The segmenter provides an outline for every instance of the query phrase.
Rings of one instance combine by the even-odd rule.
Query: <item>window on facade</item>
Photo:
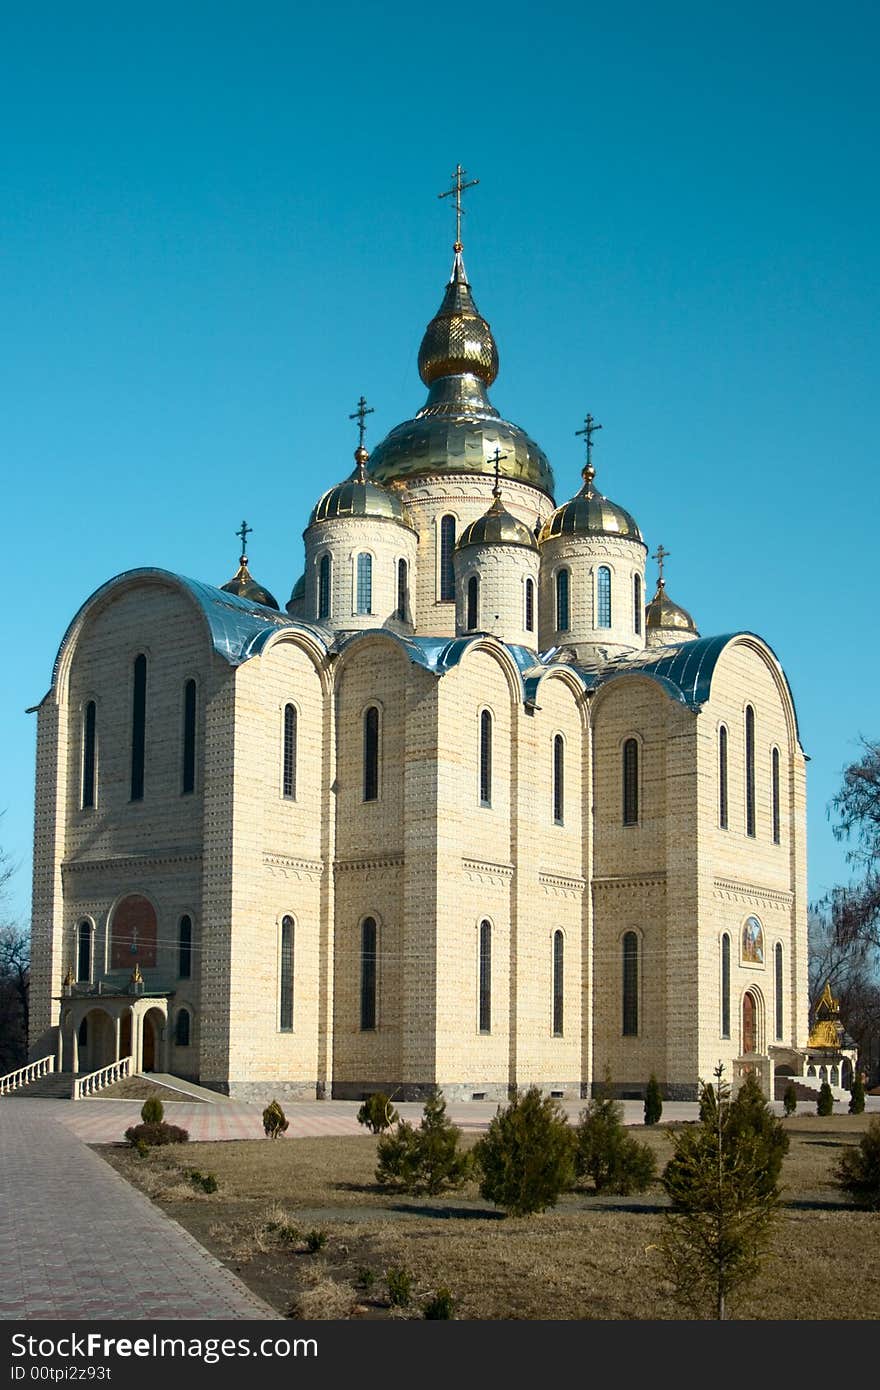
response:
[[[191,978],[192,960],[192,920],[187,914],[180,918],[179,929],[179,950],[178,975],[182,980]]]
[[[407,617],[408,583],[408,569],[407,560],[400,558],[397,563],[397,601],[396,616],[399,621],[406,621]]]
[[[564,816],[564,741],[561,735],[555,735],[553,742],[553,813],[554,823],[558,825],[563,824]]]
[[[484,806],[491,806],[492,762],[492,717],[489,711],[483,710],[480,716],[480,749],[479,753],[480,773],[480,804]]]
[[[625,741],[623,748],[623,825],[636,825],[639,819],[639,777],[638,764],[639,748],[637,739],[631,738]]]
[[[475,630],[478,625],[478,614],[479,580],[477,576],[470,576],[467,587],[467,599],[466,626],[469,631]]]
[[[195,680],[190,679],[184,685],[184,708],[182,754],[182,794],[192,793],[195,788],[195,770],[197,693]]]
[[[327,620],[330,615],[330,597],[331,587],[330,582],[331,574],[330,569],[331,563],[329,554],[325,553],[320,560],[318,570],[318,610],[317,614],[318,620]]]
[[[491,923],[487,920],[483,920],[480,925],[479,950],[479,1032],[488,1034],[491,1030]]]
[[[564,1019],[564,939],[562,931],[558,930],[554,933],[553,944],[553,1032],[554,1036],[562,1036]]]
[[[175,1027],[175,1044],[179,1047],[185,1047],[190,1045],[190,1014],[187,1009],[182,1008],[177,1012]]]
[[[92,927],[89,921],[85,920],[79,923],[77,938],[77,983],[88,983],[91,978],[91,963]]]
[[[372,557],[367,553],[361,553],[357,556],[356,569],[356,614],[370,614],[372,610]]]
[[[775,980],[775,1034],[778,1041],[783,1039],[784,1012],[783,979],[783,945],[778,942],[775,947],[774,954]]]
[[[82,776],[81,801],[83,809],[95,807],[96,775],[96,703],[90,700],[85,707],[83,717]]]
[[[534,609],[535,589],[534,582],[531,578],[527,578],[525,584],[525,631],[530,632],[534,632]]]
[[[728,732],[726,726],[721,726],[719,730],[718,755],[718,770],[719,822],[720,828],[727,829],[729,821],[728,804]]]
[[[748,836],[755,836],[756,830],[755,797],[755,716],[753,707],[748,705],[745,712],[745,780],[746,802],[746,832]]]
[[[293,1025],[294,957],[294,919],[286,914],[282,919],[281,928],[279,985],[279,1026],[282,1031],[292,1031]]]
[[[379,709],[372,705],[364,713],[364,751],[363,762],[364,766],[363,793],[364,801],[378,800],[379,780]]]
[[[636,574],[633,579],[633,621],[634,631],[636,635],[640,635],[642,630],[642,587],[640,575]]]
[[[771,804],[772,826],[772,839],[774,844],[780,844],[780,757],[778,748],[774,747],[771,754]]]
[[[568,631],[570,626],[570,572],[566,569],[562,569],[557,572],[556,579],[556,625],[558,632]]]
[[[456,535],[456,525],[455,516],[446,515],[441,518],[440,533],[440,601],[449,601],[455,599],[455,587],[453,561]]]
[[[624,1036],[637,1036],[638,1029],[638,935],[631,931],[624,934],[622,946],[622,1031]]]
[[[611,570],[606,566],[600,566],[597,572],[597,627],[611,627]]]
[[[147,662],[145,655],[141,654],[134,660],[131,748],[131,772],[130,795],[132,801],[143,799],[144,791],[145,737],[146,693]]]
[[[721,938],[721,1036],[726,1039],[730,1037],[730,998],[731,976],[731,952],[730,937],[726,932]]]
[[[375,919],[369,917],[364,920],[361,930],[361,1020],[360,1025],[362,1030],[373,1030],[376,1026],[377,962],[377,928]]]
[[[297,747],[297,714],[295,706],[289,703],[284,706],[283,719],[282,791],[284,797],[288,799],[295,799],[296,795]]]

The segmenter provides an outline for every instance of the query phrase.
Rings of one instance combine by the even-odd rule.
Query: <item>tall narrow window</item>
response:
[[[719,730],[718,759],[719,828],[727,829],[729,824],[728,809],[728,732],[726,727],[722,725]]]
[[[753,707],[748,705],[745,712],[745,781],[746,803],[746,834],[754,838],[756,831],[755,800],[755,716]]]
[[[441,518],[440,533],[440,601],[449,601],[455,599],[455,588],[453,562],[456,534],[456,524],[455,517],[451,515],[446,515]]]
[[[320,560],[318,570],[318,611],[317,615],[319,620],[324,620],[330,617],[330,594],[331,590],[330,581],[331,576],[330,571],[331,562],[329,554],[325,553]]]
[[[525,585],[525,631],[530,632],[534,632],[534,605],[535,589],[534,582],[531,578],[527,578]]]
[[[192,919],[187,915],[183,915],[179,923],[179,945],[178,978],[187,979],[191,978],[192,958]]]
[[[638,1032],[638,935],[631,931],[624,934],[622,949],[622,1031],[624,1036],[636,1036]]]
[[[570,624],[570,575],[568,569],[562,569],[557,572],[556,579],[556,627],[559,632],[568,631]]]
[[[375,919],[368,917],[363,922],[361,932],[361,1030],[373,1030],[376,1026],[377,961],[377,928]]]
[[[775,1031],[777,1041],[781,1041],[783,1037],[784,1011],[783,1006],[783,945],[777,941],[774,951],[775,983]]]
[[[553,742],[553,813],[554,823],[558,825],[563,824],[564,816],[564,741],[561,735],[555,735]]]
[[[81,801],[83,809],[95,807],[96,733],[96,703],[90,700],[85,706],[83,720],[82,773]]]
[[[564,1019],[564,940],[562,931],[558,930],[554,933],[553,944],[553,1032],[554,1036],[562,1036]]]
[[[730,1036],[730,997],[731,975],[731,947],[729,934],[724,933],[721,940],[721,1036],[727,1040]]]
[[[622,774],[623,794],[623,825],[634,825],[639,822],[639,776],[638,764],[639,748],[637,739],[631,738],[625,741],[623,748],[623,770]]]
[[[91,961],[92,931],[91,922],[84,920],[79,923],[77,942],[77,983],[88,983],[91,979]]]
[[[633,624],[635,635],[641,635],[642,627],[642,587],[640,575],[636,574],[633,579]]]
[[[190,1012],[185,1008],[181,1008],[176,1016],[175,1029],[175,1045],[179,1047],[185,1047],[190,1045]]]
[[[403,622],[407,620],[408,576],[408,568],[407,561],[402,558],[397,561],[397,603],[396,616],[399,621]]]
[[[480,771],[480,804],[484,806],[491,806],[492,760],[492,717],[489,711],[483,710],[480,716],[480,751],[479,755]]]
[[[378,800],[379,780],[379,709],[372,705],[364,713],[363,754],[364,775],[363,780],[363,801]]]
[[[284,706],[283,721],[282,791],[283,797],[289,799],[296,799],[297,743],[297,713],[295,707],[289,703]]]
[[[479,580],[477,576],[470,576],[467,587],[467,603],[466,624],[467,630],[474,631],[478,625],[478,612]]]
[[[287,915],[282,918],[281,931],[279,984],[279,1026],[281,1031],[292,1031],[293,1025],[294,950],[294,922],[292,917]]]
[[[608,566],[600,566],[597,573],[597,626],[606,628],[611,626],[611,572]]]
[[[479,1033],[487,1033],[491,1032],[491,923],[487,920],[483,920],[480,925],[479,952]]]
[[[145,655],[141,654],[135,658],[133,677],[132,730],[131,745],[131,780],[130,793],[132,801],[143,799],[144,793],[145,737],[146,693],[147,660]]]
[[[772,824],[772,839],[774,844],[780,844],[780,757],[778,748],[773,747],[771,755],[771,802]]]
[[[184,708],[182,754],[182,794],[192,793],[195,788],[196,709],[196,681],[191,679],[185,682],[184,695]]]
[[[356,614],[370,614],[372,610],[372,556],[367,553],[360,553],[357,557],[356,574],[357,578],[356,589]]]

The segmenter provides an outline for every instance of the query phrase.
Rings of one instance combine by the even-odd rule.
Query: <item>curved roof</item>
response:
[[[642,535],[637,523],[630,513],[595,489],[592,484],[596,472],[589,466],[583,471],[584,485],[574,497],[556,509],[544,523],[539,534],[540,543],[562,535],[579,535],[584,536],[601,535],[618,536],[644,544]]]

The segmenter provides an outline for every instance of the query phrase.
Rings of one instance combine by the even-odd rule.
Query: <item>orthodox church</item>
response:
[[[129,1056],[133,1069],[170,1072],[242,1099],[356,1097],[380,1088],[413,1099],[440,1087],[448,1098],[500,1100],[527,1084],[577,1100],[609,1071],[618,1095],[639,1095],[653,1072],[668,1098],[692,1099],[720,1059],[731,1076],[755,1070],[771,1095],[775,1073],[802,1072],[807,1014],[805,766],[789,684],[770,646],[749,631],[701,637],[691,614],[668,594],[662,571],[648,599],[645,540],[633,513],[598,490],[592,453],[598,423],[587,415],[582,487],[557,506],[552,466],[538,444],[490,403],[499,354],[464,267],[459,222],[450,277],[418,351],[425,404],[367,453],[363,396],[353,469],[319,496],[304,531],[305,567],[284,609],[251,572],[243,522],[240,569],[221,586],[146,566],[110,579],[82,605],[65,634],[38,717],[31,1056],[56,1056],[59,1070],[84,1073]]]

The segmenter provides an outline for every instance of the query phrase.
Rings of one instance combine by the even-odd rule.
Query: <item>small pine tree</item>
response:
[[[734,1142],[741,1136],[750,1135],[754,1137],[763,1156],[767,1183],[772,1187],[778,1182],[781,1172],[782,1162],[789,1149],[789,1138],[780,1120],[773,1115],[765,1098],[755,1075],[749,1072],[744,1080],[725,1117],[725,1136],[728,1142]]]
[[[161,1099],[156,1095],[151,1095],[145,1100],[141,1110],[141,1115],[142,1121],[146,1124],[157,1124],[162,1122],[164,1117],[164,1109]]]
[[[652,1150],[625,1132],[622,1106],[612,1098],[610,1078],[606,1075],[604,1086],[583,1111],[577,1128],[575,1164],[577,1176],[590,1178],[597,1192],[605,1190],[623,1195],[636,1191],[644,1191],[655,1175],[656,1161]]]
[[[564,1111],[555,1099],[544,1096],[536,1086],[518,1094],[505,1109],[499,1108],[486,1133],[475,1147],[474,1158],[481,1172],[480,1192],[482,1196],[512,1215],[529,1215],[555,1205],[563,1191],[571,1187],[574,1179],[574,1137]]]
[[[274,1140],[288,1129],[289,1124],[279,1103],[275,1099],[265,1108],[262,1114],[263,1125],[266,1136]]]
[[[834,1184],[850,1198],[855,1206],[872,1211],[880,1211],[880,1118],[874,1118],[857,1146],[845,1152],[839,1160],[834,1171]]]
[[[833,1115],[834,1099],[829,1083],[827,1081],[822,1083],[817,1101],[817,1115],[825,1117]]]
[[[865,1107],[865,1091],[864,1080],[861,1074],[857,1072],[854,1076],[850,1092],[849,1113],[856,1115],[864,1113]]]
[[[398,1121],[396,1128],[382,1136],[377,1149],[378,1161],[375,1178],[382,1185],[393,1185],[409,1192],[437,1195],[443,1191],[460,1186],[467,1176],[470,1166],[470,1156],[460,1149],[461,1131],[446,1117],[446,1105],[442,1093],[438,1092],[427,1099],[420,1127],[416,1129],[405,1121]]]
[[[391,1103],[391,1098],[383,1092],[375,1092],[368,1096],[364,1101],[357,1114],[358,1123],[366,1127],[374,1134],[382,1133],[398,1121],[399,1117],[398,1113]]]
[[[793,1081],[789,1081],[785,1088],[783,1096],[783,1105],[785,1117],[788,1117],[796,1113],[798,1104],[796,1088]]]
[[[644,1101],[644,1122],[647,1127],[660,1122],[663,1108],[661,1090],[655,1074],[652,1072],[647,1085]]]

